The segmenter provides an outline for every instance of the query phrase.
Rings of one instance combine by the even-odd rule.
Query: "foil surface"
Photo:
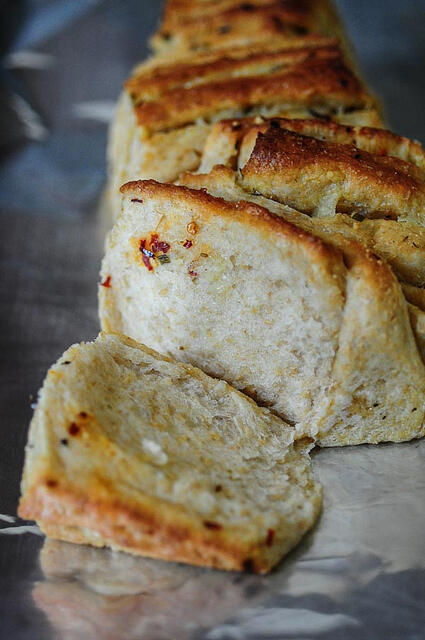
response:
[[[132,557],[124,554],[46,540],[37,527],[15,517],[27,430],[36,396],[48,367],[72,343],[94,338],[98,331],[96,291],[105,228],[101,202],[106,173],[105,158],[107,127],[122,83],[132,67],[147,55],[147,38],[157,24],[161,5],[153,0],[6,0],[0,4],[1,55],[0,207],[2,214],[0,290],[1,307],[0,462],[0,638],[19,640],[167,640],[392,639],[421,640],[425,634],[425,441],[318,451],[313,453],[314,470],[324,486],[324,510],[317,527],[269,577],[239,575]],[[383,101],[393,130],[425,142],[425,83],[425,5],[423,1],[340,0],[339,4],[365,75]]]

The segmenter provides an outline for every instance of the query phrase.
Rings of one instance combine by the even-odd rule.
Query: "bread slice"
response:
[[[421,287],[425,285],[425,154],[420,144],[387,131],[362,127],[350,127],[317,120],[299,120],[251,118],[226,120],[215,124],[207,141],[199,171],[208,175],[182,175],[178,183],[195,188],[207,188],[210,193],[236,200],[246,198],[270,208],[276,213],[330,242],[339,242],[337,234],[360,241],[390,264],[402,282]],[[297,211],[279,204],[295,206]]]
[[[324,242],[315,234],[251,202],[213,197],[203,191],[145,181],[125,184],[123,211],[109,237],[102,267],[102,283],[99,295],[101,324],[105,330],[122,332],[178,359],[197,365],[211,375],[225,379],[294,425],[300,435],[310,434],[323,446],[407,440],[424,434],[425,369],[414,338],[403,291],[389,266],[358,243],[337,233],[338,241]]]
[[[268,0],[255,0],[248,2],[236,0],[201,1],[197,0],[169,0],[166,4],[162,23],[160,28],[151,41],[156,57],[176,57],[192,56],[198,52],[227,48],[240,45],[249,46],[266,44],[275,39],[285,37],[288,42],[312,33],[336,36],[346,45],[346,39],[338,16],[328,0],[286,0],[282,1]]]
[[[307,442],[294,444],[294,429],[221,381],[213,379],[193,367],[177,363],[121,336],[101,335],[95,342],[72,346],[48,372],[30,428],[19,510],[21,517],[36,520],[47,535],[68,541],[109,547],[152,557],[235,570],[249,569],[261,573],[269,571],[300,539],[313,524],[320,510],[321,491],[310,475],[308,450],[312,447]]]
[[[179,61],[159,66],[146,65],[138,67],[126,84],[125,90],[120,99],[110,137],[109,152],[111,203],[116,218],[120,210],[121,200],[118,188],[130,179],[151,178],[166,182],[174,181],[182,171],[197,171],[206,139],[214,122],[226,117],[238,117],[251,114],[268,116],[311,117],[318,113],[346,124],[363,124],[381,126],[382,121],[377,104],[346,64],[339,49],[333,45],[321,46],[317,44],[300,48],[281,48],[276,51],[274,44],[262,51],[251,51],[246,48],[208,55],[198,61]]]

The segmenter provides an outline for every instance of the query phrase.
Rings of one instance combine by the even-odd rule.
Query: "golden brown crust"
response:
[[[313,214],[319,204],[325,189],[336,185],[340,190],[336,198],[336,211],[351,213],[357,209],[367,217],[409,218],[414,216],[421,222],[425,208],[425,184],[421,172],[416,166],[394,157],[368,153],[353,145],[334,143],[305,136],[277,127],[258,134],[253,152],[243,170],[244,180],[248,187],[257,189],[268,196],[282,198],[284,202],[306,213]],[[307,183],[315,186],[311,192],[301,188]]]
[[[388,156],[399,159],[416,166],[421,171],[417,175],[425,176],[425,153],[420,143],[398,135],[388,130],[368,127],[341,125],[328,119],[299,119],[293,120],[279,117],[271,118],[262,118],[258,116],[254,118],[235,118],[222,120],[215,124],[210,135],[210,143],[213,147],[219,136],[223,135],[236,147],[245,137],[248,133],[255,138],[257,133],[265,133],[270,127],[283,129],[324,141],[353,146],[379,157]]]
[[[168,69],[168,78],[160,77],[158,87],[154,77],[149,70],[148,93],[143,93],[143,74],[138,73],[138,82],[131,80],[128,85],[132,92],[138,123],[148,132],[160,131],[190,123],[200,118],[209,118],[226,109],[245,110],[259,106],[306,107],[323,108],[330,114],[346,109],[362,109],[374,106],[374,101],[365,91],[362,85],[345,64],[339,50],[333,46],[251,55],[244,59],[223,59],[203,65],[200,78],[195,71],[191,81],[187,81],[190,69],[183,69],[181,64],[177,65],[178,73],[187,80],[177,85],[169,78],[173,68]],[[162,90],[162,86],[171,83],[173,88]],[[216,71],[221,69],[221,64],[223,68],[221,75]],[[153,98],[149,99],[149,90]]]
[[[97,538],[99,546],[108,546],[146,556],[230,570],[250,570],[260,574],[270,570],[272,565],[267,560],[267,530],[265,534],[263,548],[244,544],[239,531],[235,534],[232,528],[218,529],[204,525],[200,522],[198,528],[194,527],[193,517],[188,517],[180,504],[177,508],[168,502],[159,507],[158,498],[154,501],[145,496],[142,504],[133,505],[127,500],[124,504],[119,497],[114,495],[114,487],[108,487],[107,495],[92,497],[70,486],[62,485],[49,486],[52,480],[40,479],[21,500],[19,507],[20,516],[27,519],[36,519],[46,534],[79,543],[88,541],[83,530],[87,529],[91,545]]]
[[[261,6],[248,3],[237,3],[234,7],[225,8],[218,6],[213,13],[210,9],[207,16],[203,9],[196,11],[190,10],[184,13],[168,12],[168,18],[166,13],[162,28],[152,39],[153,48],[160,50],[164,47],[169,47],[176,44],[192,51],[203,50],[223,45],[228,42],[233,43],[251,38],[258,40],[266,40],[270,37],[278,36],[284,34],[292,38],[304,35],[313,30],[314,26],[310,9],[309,2],[298,2],[291,1],[283,3],[277,2],[269,2]]]
[[[264,10],[272,10],[282,12],[282,15],[293,16],[299,20],[307,19],[311,11],[314,0],[285,0],[278,2],[274,0],[253,0],[249,2],[244,2],[241,0],[219,0],[198,2],[198,0],[168,0],[165,7],[162,23],[162,28],[165,29],[173,25],[190,24],[202,22],[206,19],[219,14],[224,15],[243,15],[245,18],[254,12]]]
[[[288,42],[312,33],[338,36],[345,46],[345,40],[338,17],[327,0],[273,0],[253,0],[253,2],[244,2],[232,0],[220,0],[216,2],[191,2],[185,1],[167,4],[161,29],[153,36],[152,44],[159,56],[169,53],[186,56],[194,52],[212,50],[242,44],[252,44],[266,43],[275,38],[285,37]]]
[[[127,81],[125,85],[128,92],[135,102],[150,100],[160,97],[163,93],[190,83],[197,85],[211,82],[243,72],[244,75],[263,73],[268,69],[272,74],[278,66],[284,67],[303,62],[311,55],[312,50],[324,48],[323,55],[334,57],[337,46],[337,41],[328,38],[312,36],[309,41],[306,37],[297,48],[280,46],[273,42],[256,50],[249,47],[237,47],[227,51],[216,52],[211,54],[197,56],[195,61],[184,61],[166,64],[153,68],[149,66],[141,65]]]

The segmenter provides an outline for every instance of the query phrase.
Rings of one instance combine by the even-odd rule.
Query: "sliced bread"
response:
[[[120,210],[120,186],[128,180],[151,178],[166,182],[174,181],[182,171],[193,171],[198,169],[205,142],[213,124],[223,118],[250,115],[300,117],[307,118],[319,114],[344,123],[381,126],[382,120],[375,100],[347,66],[339,49],[331,44],[276,49],[276,43],[259,51],[245,48],[202,56],[197,60],[175,61],[159,66],[152,66],[152,62],[138,67],[128,81],[119,102],[110,137],[109,151],[111,204],[116,218]]]
[[[146,181],[125,184],[123,211],[108,239],[99,290],[101,323],[105,331],[120,331],[178,359],[195,364],[211,375],[223,378],[296,426],[298,434],[313,436],[323,446],[409,440],[424,433],[425,370],[412,329],[404,293],[390,267],[361,244],[334,233],[332,242],[325,242],[315,234],[251,202],[213,197],[204,191]]]
[[[294,430],[222,381],[213,379],[193,367],[175,362],[123,337],[116,335],[100,335],[95,342],[72,346],[48,372],[30,428],[19,510],[21,517],[36,520],[46,535],[67,541],[110,547],[142,555],[227,569],[267,572],[295,545],[313,524],[320,510],[321,492],[310,473],[307,441],[294,444]]]

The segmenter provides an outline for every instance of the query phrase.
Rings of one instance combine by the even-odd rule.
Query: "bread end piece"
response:
[[[321,489],[310,475],[308,454],[311,444],[307,441],[294,443],[294,430],[222,381],[213,379],[191,366],[177,363],[121,336],[103,334],[94,342],[71,347],[48,373],[30,429],[19,510],[20,517],[36,520],[47,536],[72,542],[109,547],[139,555],[231,570],[247,570],[265,574],[297,543],[317,518],[321,504]]]

